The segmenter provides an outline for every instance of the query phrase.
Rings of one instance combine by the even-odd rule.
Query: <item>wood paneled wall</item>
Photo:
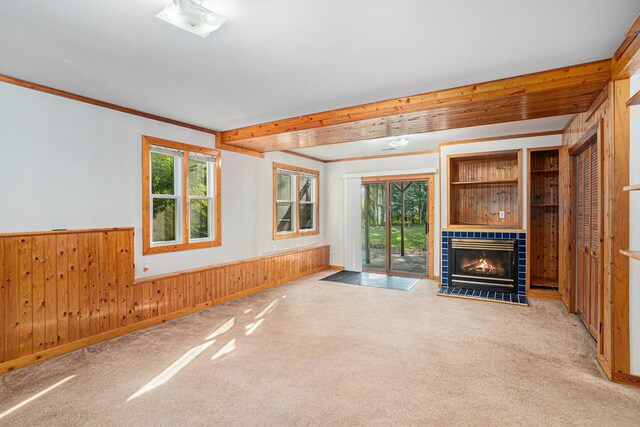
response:
[[[133,229],[113,229],[104,231],[58,232],[42,234],[8,235],[0,238],[0,272],[2,279],[0,294],[0,305],[4,313],[0,320],[0,363],[27,356],[93,335],[123,326],[133,321]]]
[[[110,229],[0,235],[0,306],[3,310],[0,319],[0,374],[98,342],[246,295],[329,268],[329,246],[314,246],[252,259],[148,278],[134,282],[133,247],[133,228]]]
[[[605,372],[611,377],[614,372],[629,373],[629,327],[628,292],[629,282],[628,259],[619,253],[629,241],[629,196],[621,189],[629,183],[629,113],[625,103],[629,96],[629,79],[610,82],[605,91],[606,96],[599,97],[587,112],[577,115],[562,135],[564,145],[561,155],[561,169],[573,171],[571,148],[584,142],[584,137],[602,121],[602,187],[604,193],[602,212],[602,283],[599,293],[600,309],[600,329],[598,339],[598,359]],[[574,312],[575,268],[576,247],[573,238],[576,224],[574,200],[575,193],[573,173],[561,174],[561,186],[560,209],[561,214],[560,239],[560,289],[569,310]]]

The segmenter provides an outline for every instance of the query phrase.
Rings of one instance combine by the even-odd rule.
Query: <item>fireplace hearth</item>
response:
[[[514,293],[518,293],[518,242],[514,239],[476,239],[450,238],[449,243],[449,255],[448,286],[461,288]]]

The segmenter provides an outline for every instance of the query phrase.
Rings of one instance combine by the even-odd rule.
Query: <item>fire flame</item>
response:
[[[495,265],[487,258],[485,253],[483,251],[482,257],[468,263],[462,267],[463,272],[468,273],[470,272],[478,274],[493,275],[504,273],[504,269],[499,265]]]

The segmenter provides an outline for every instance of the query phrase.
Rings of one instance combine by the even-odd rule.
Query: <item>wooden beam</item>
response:
[[[632,24],[626,33],[626,37],[616,51],[611,60],[611,68],[612,80],[617,80],[630,78],[634,74],[640,69],[640,56],[639,52],[640,48],[640,14]]]
[[[611,60],[600,61],[504,79],[339,109],[221,132],[221,143],[261,151],[280,151],[313,146],[474,126],[492,124],[585,112],[610,79]]]

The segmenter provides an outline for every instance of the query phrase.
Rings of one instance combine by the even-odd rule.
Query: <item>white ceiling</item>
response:
[[[0,73],[152,113],[220,130],[336,108],[576,64],[610,57],[621,42],[625,31],[640,10],[640,0],[385,0],[205,0],[204,5],[230,18],[228,22],[205,40],[154,18],[169,0],[5,0],[0,2]]]
[[[389,147],[388,142],[397,138],[384,138],[296,149],[291,151],[325,160],[345,159],[356,157],[417,152],[438,149],[439,143],[511,135],[518,135],[531,133],[562,130],[569,121],[573,115],[567,115],[548,118],[513,122],[440,131],[403,136],[410,141],[408,145],[391,150],[382,150]]]

